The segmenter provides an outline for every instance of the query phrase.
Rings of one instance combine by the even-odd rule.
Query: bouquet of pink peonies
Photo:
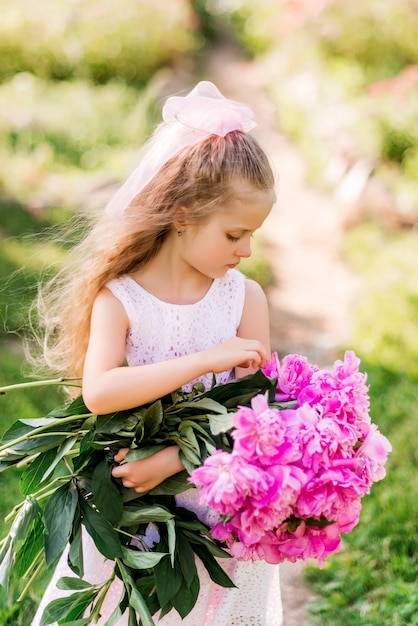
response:
[[[190,480],[201,489],[200,502],[213,508],[220,516],[220,521],[211,528],[212,537],[227,543],[232,555],[238,559],[263,559],[271,563],[315,557],[320,565],[326,557],[339,549],[342,532],[349,533],[358,522],[362,497],[369,492],[372,484],[386,476],[384,467],[391,445],[370,420],[368,391],[365,374],[359,372],[359,360],[353,352],[346,352],[344,361],[336,361],[332,372],[320,369],[299,355],[288,355],[280,362],[276,353],[263,371],[265,375],[277,381],[275,400],[293,408],[278,409],[261,394],[252,398],[250,406],[240,406],[233,415],[233,451],[218,450],[206,459],[203,465],[193,471]]]
[[[110,620],[116,621],[129,606],[131,624],[154,625],[153,615],[176,610],[182,618],[189,614],[198,598],[200,583],[195,559],[196,555],[214,582],[225,587],[235,586],[219,563],[222,558],[263,559],[271,563],[315,557],[320,563],[339,548],[342,532],[349,532],[358,522],[362,499],[374,482],[382,479],[390,444],[370,420],[366,375],[359,372],[359,359],[348,351],[343,361],[336,361],[332,372],[320,369],[302,356],[288,355],[280,362],[276,354],[262,371],[204,390],[200,382],[189,392],[178,390],[146,405],[104,415],[90,414],[81,396],[41,417],[17,419],[0,439],[0,473],[16,467],[21,471],[22,502],[16,505],[6,518],[11,527],[0,541],[0,585],[6,587],[11,579],[24,579],[23,597],[46,568],[52,568],[68,547],[68,563],[75,576],[61,578],[58,585],[71,593],[52,601],[45,609],[41,623],[97,623],[103,601],[116,577],[120,579],[123,587]],[[130,448],[126,460],[143,459],[170,445],[177,445],[185,470],[169,478],[148,493],[136,493],[111,476],[115,453],[122,447]],[[114,565],[108,579],[97,585],[84,579],[83,543],[87,532],[100,554]],[[177,504],[176,496],[194,485],[200,488],[200,501],[217,511],[219,521],[210,528],[194,513]],[[33,386],[70,383],[62,379],[1,387],[0,394]]]

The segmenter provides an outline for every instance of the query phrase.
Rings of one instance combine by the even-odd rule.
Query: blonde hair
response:
[[[232,182],[237,179],[246,181],[256,190],[271,190],[274,186],[274,178],[268,159],[256,140],[250,135],[241,131],[232,131],[224,137],[213,135],[191,146],[184,148],[167,162],[128,206],[121,217],[116,219],[103,213],[96,220],[83,240],[71,250],[64,268],[48,283],[40,288],[37,303],[38,328],[42,329],[37,335],[42,347],[42,359],[49,370],[64,376],[81,376],[88,343],[92,307],[97,294],[110,280],[133,272],[148,263],[157,253],[167,236],[172,230],[180,208],[187,207],[187,224],[201,224],[233,194]]]

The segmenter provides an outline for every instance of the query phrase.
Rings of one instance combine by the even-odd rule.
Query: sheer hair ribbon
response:
[[[185,147],[193,145],[213,134],[224,137],[230,132],[236,130],[247,132],[254,128],[256,124],[253,120],[254,113],[250,107],[224,97],[213,83],[206,81],[201,81],[187,96],[172,96],[167,99],[162,111],[163,122],[159,125],[148,142],[144,146],[141,152],[141,157],[138,165],[110,200],[106,207],[105,212],[112,217],[120,217],[139,192],[148,184],[162,167],[168,161]]]

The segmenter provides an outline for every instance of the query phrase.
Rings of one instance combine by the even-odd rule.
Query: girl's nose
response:
[[[247,258],[251,256],[251,244],[250,239],[246,240],[241,241],[239,247],[237,251],[237,256]]]

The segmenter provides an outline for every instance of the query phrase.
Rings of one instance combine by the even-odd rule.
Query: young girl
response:
[[[74,252],[75,262],[60,281],[65,293],[55,287],[46,309],[47,336],[53,336],[46,355],[50,364],[58,363],[68,375],[82,376],[84,401],[92,412],[101,414],[131,408],[154,400],[181,387],[188,391],[197,380],[209,388],[214,373],[219,384],[256,371],[269,357],[269,324],[266,297],[258,284],[245,278],[236,268],[242,258],[251,255],[251,237],[267,217],[275,199],[273,175],[266,156],[249,132],[255,125],[251,108],[224,98],[212,83],[202,82],[186,97],[169,97],[163,109],[164,120],[146,146],[139,165],[110,202],[85,240]],[[174,610],[157,622],[161,626],[281,626],[281,605],[278,568],[261,561],[253,563],[227,559],[221,563],[238,588],[226,589],[213,584],[203,566],[198,562],[201,589],[195,608],[183,621]],[[121,449],[114,459],[120,463],[112,472],[127,487],[143,493],[183,469],[176,446],[168,447],[146,459],[124,463],[127,450]],[[106,579],[113,568],[85,536],[85,579],[95,583]],[[60,594],[55,583],[62,575],[71,575],[63,555],[32,625],[38,625],[44,606]],[[177,496],[178,503],[194,511],[203,522],[210,523],[210,513],[199,505],[196,488]],[[116,579],[105,602],[99,624],[104,624],[121,597],[121,584]],[[116,624],[128,625],[127,613]]]

